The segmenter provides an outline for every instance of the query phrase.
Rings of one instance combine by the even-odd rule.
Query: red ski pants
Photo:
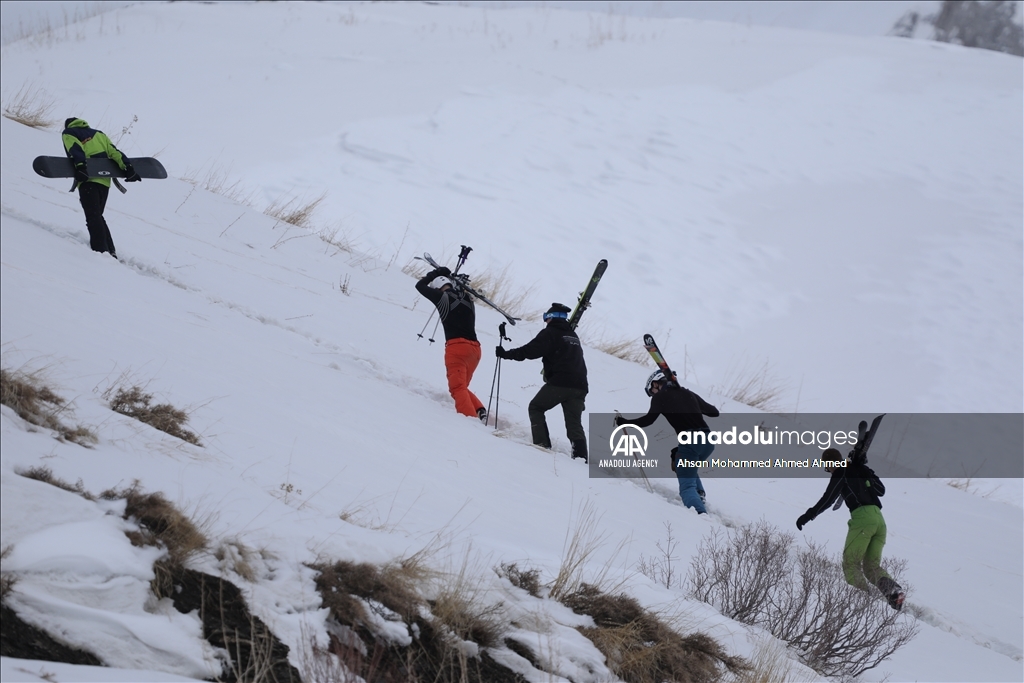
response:
[[[449,391],[455,402],[456,411],[461,414],[477,418],[477,411],[484,406],[477,396],[470,391],[469,385],[481,358],[481,348],[479,342],[462,339],[451,339],[446,342],[445,349],[445,362]]]

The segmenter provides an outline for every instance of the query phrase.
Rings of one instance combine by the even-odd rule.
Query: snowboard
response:
[[[35,158],[32,164],[33,169],[38,175],[48,178],[74,178],[74,165],[69,157],[49,156],[40,156]],[[125,173],[113,160],[105,158],[91,158],[86,160],[86,172],[90,178],[125,178]],[[166,179],[168,175],[166,170],[160,161],[152,157],[128,158],[127,160],[142,179]]]

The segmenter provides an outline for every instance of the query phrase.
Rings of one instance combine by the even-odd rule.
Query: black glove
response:
[[[126,182],[137,182],[141,181],[141,177],[137,174],[132,165],[132,164],[126,162],[124,170]]]
[[[89,177],[86,172],[84,164],[75,165],[74,176],[76,184],[80,184],[88,181]]]
[[[798,530],[802,530],[803,526],[813,520],[814,518],[810,511],[806,512],[797,519],[796,524]]]
[[[506,351],[503,347],[499,345],[495,349],[495,354],[497,358],[501,358],[503,359],[507,358]]]
[[[447,277],[451,277],[451,270],[446,267],[442,266],[433,270],[430,275],[434,278],[441,276]]]

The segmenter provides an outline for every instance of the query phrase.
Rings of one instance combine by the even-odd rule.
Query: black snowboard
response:
[[[35,158],[32,165],[35,172],[43,177],[52,178],[74,178],[74,165],[68,157],[48,156],[40,156]],[[124,178],[126,173],[112,160],[104,158],[93,158],[86,161],[86,171],[90,178]],[[168,175],[166,170],[159,160],[149,157],[127,159],[140,177],[146,179],[166,179]]]

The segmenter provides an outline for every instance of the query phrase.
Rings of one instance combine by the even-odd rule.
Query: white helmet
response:
[[[430,282],[428,286],[433,289],[440,289],[446,285],[453,285],[453,281],[449,278],[445,276],[439,276]]]
[[[661,369],[657,369],[648,378],[645,385],[645,391],[648,396],[653,396],[652,389],[652,384],[655,382],[664,383],[667,381],[667,377]],[[675,373],[673,373],[674,377]]]

